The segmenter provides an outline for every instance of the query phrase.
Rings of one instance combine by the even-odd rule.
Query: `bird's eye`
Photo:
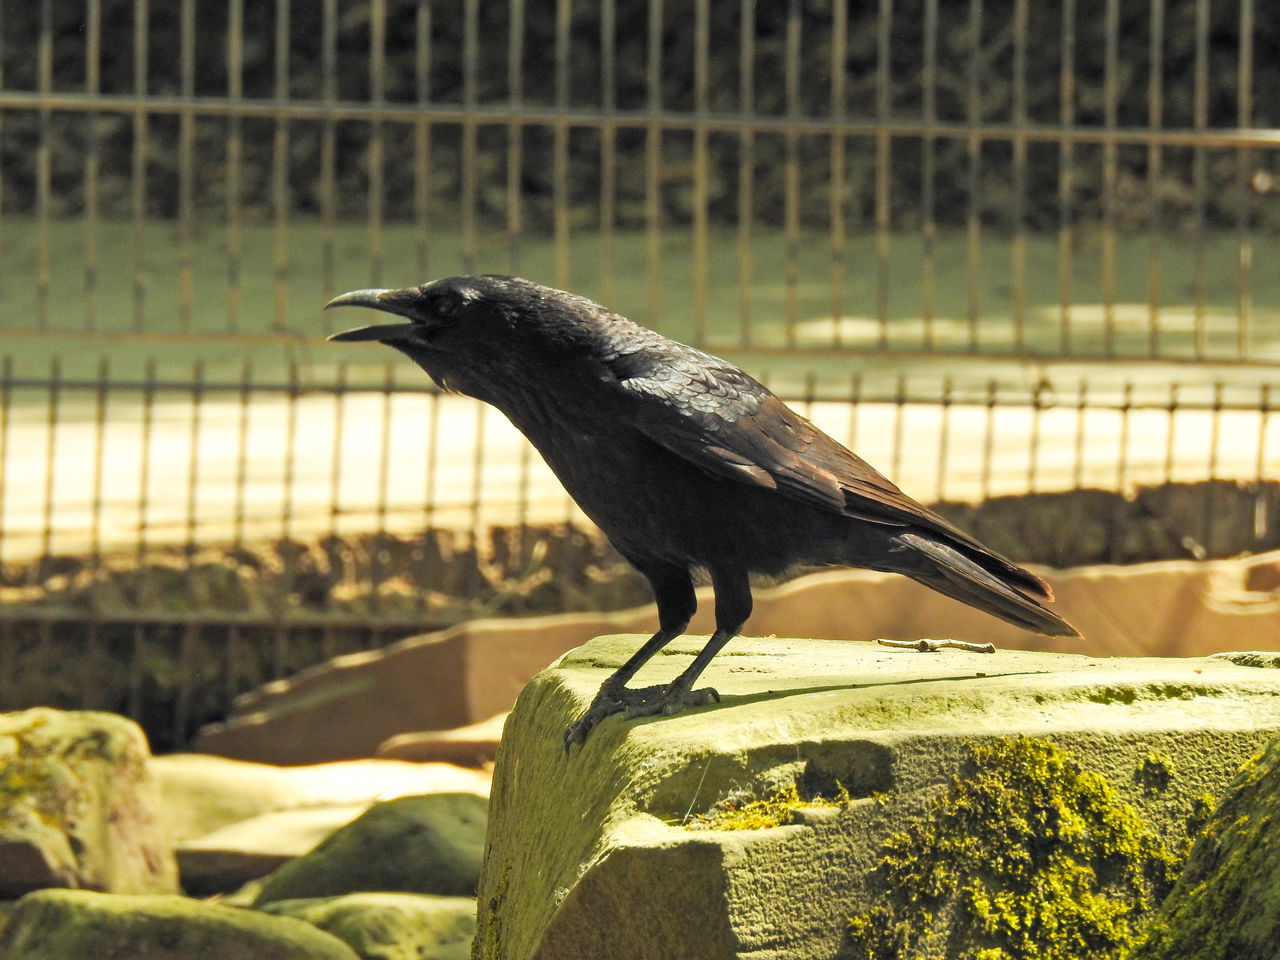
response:
[[[461,298],[453,294],[441,293],[433,298],[431,306],[432,313],[437,317],[443,319],[451,319],[460,312],[462,305]]]

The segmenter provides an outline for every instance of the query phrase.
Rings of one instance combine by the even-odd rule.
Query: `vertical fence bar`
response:
[[[693,201],[692,248],[693,296],[692,312],[694,345],[705,346],[707,338],[708,304],[709,202],[710,184],[708,134],[704,121],[708,111],[710,20],[709,0],[696,0],[694,15],[694,100],[695,124],[693,132]]]
[[[1238,195],[1237,226],[1237,318],[1236,357],[1247,360],[1251,353],[1252,319],[1252,298],[1251,294],[1253,251],[1251,230],[1250,171],[1253,161],[1253,152],[1246,148],[1237,149],[1236,166],[1236,188]],[[1254,50],[1253,37],[1255,20],[1253,0],[1240,0],[1238,69],[1237,76],[1237,124],[1242,130],[1253,126],[1253,70]]]
[[[51,268],[50,238],[52,159],[52,121],[48,98],[52,91],[53,77],[53,45],[52,0],[40,0],[39,17],[39,31],[36,53],[38,90],[41,96],[38,112],[38,135],[35,162],[36,254],[36,322],[39,329],[46,329],[50,326],[49,303]]]
[[[1147,265],[1148,331],[1148,355],[1155,359],[1162,351],[1160,318],[1162,274],[1161,242],[1163,213],[1162,190],[1164,152],[1160,144],[1153,139],[1147,147],[1148,240]],[[1148,85],[1147,92],[1148,107],[1147,122],[1151,130],[1158,131],[1163,126],[1164,103],[1163,85],[1164,59],[1165,11],[1164,0],[1151,0]]]
[[[371,599],[374,612],[379,612],[381,607],[381,589],[387,572],[386,568],[388,532],[388,519],[391,441],[392,401],[395,390],[395,364],[389,361],[385,366],[381,393],[379,451],[377,474],[376,530],[371,553]]]
[[[1012,234],[1011,263],[1013,350],[1017,355],[1027,351],[1026,332],[1027,283],[1026,276],[1027,242],[1026,231],[1027,141],[1025,133],[1027,122],[1027,69],[1028,0],[1016,0],[1013,13],[1013,60],[1012,113],[1013,136],[1012,147],[1012,201],[1010,213]]]
[[[894,402],[893,440],[891,458],[891,465],[892,475],[897,478],[902,477],[904,446],[905,416],[905,407],[907,400],[907,377],[906,373],[900,373],[896,379]]]
[[[135,562],[139,568],[144,567],[148,559],[149,545],[149,533],[148,524],[150,503],[149,490],[151,476],[154,417],[157,371],[155,357],[148,357],[145,366],[141,414],[139,478],[137,508],[137,530],[135,548]],[[151,578],[143,577],[140,592],[143,598],[140,605],[146,607],[151,601]]]
[[[1133,381],[1126,378],[1122,390],[1122,398],[1120,406],[1120,433],[1116,466],[1116,480],[1115,487],[1118,492],[1125,493],[1128,482],[1130,447],[1131,414],[1133,407]]]
[[[1116,351],[1115,307],[1116,293],[1116,211],[1118,164],[1118,148],[1115,140],[1109,136],[1103,143],[1102,174],[1101,262],[1100,266],[1103,326],[1103,339],[1102,352],[1109,357],[1114,356]],[[1118,127],[1119,69],[1119,0],[1107,0],[1104,16],[1104,52],[1103,99],[1104,126],[1108,132],[1114,132]]]
[[[922,241],[921,286],[922,346],[927,351],[935,349],[935,303],[937,227],[935,206],[936,182],[936,138],[931,130],[937,119],[937,68],[938,0],[924,0],[924,45],[921,77],[922,93],[922,116],[926,131],[921,140],[922,162],[921,185],[921,219]]]
[[[327,302],[336,293],[336,248],[337,189],[336,178],[337,148],[337,126],[333,115],[326,110],[320,129],[319,172],[319,200],[321,219],[321,302]],[[326,109],[338,100],[337,75],[337,0],[323,0],[321,13],[320,56],[320,94]],[[415,179],[420,175],[415,166]]]
[[[46,441],[43,483],[43,517],[41,533],[41,560],[47,560],[53,556],[53,533],[55,521],[55,499],[57,452],[62,382],[61,357],[55,354],[50,361],[45,428]]]
[[[600,0],[600,101],[601,105],[600,134],[600,177],[599,200],[601,289],[601,300],[607,307],[616,308],[616,264],[615,245],[617,177],[617,131],[612,119],[616,109],[617,65],[616,46],[616,19],[615,0]]]
[[[285,394],[285,441],[282,453],[282,536],[285,541],[293,541],[296,533],[294,526],[294,489],[296,476],[298,429],[298,404],[300,393],[300,381],[297,361],[290,361],[288,368],[288,382]],[[286,562],[286,579],[292,581],[294,552],[290,549],[289,558]]]
[[[92,331],[98,324],[98,290],[99,244],[98,228],[99,206],[100,148],[99,114],[92,109],[85,114],[85,136],[83,169],[84,191],[83,225],[84,229],[84,271],[83,292],[84,328]],[[86,0],[85,21],[85,93],[92,98],[99,97],[101,85],[101,0]]]
[[[108,421],[108,393],[110,378],[110,366],[108,357],[104,356],[99,359],[95,396],[94,435],[90,516],[90,535],[89,542],[90,560],[95,576],[101,571],[103,557],[102,523],[105,494],[105,473],[104,466],[106,447],[106,429]],[[4,455],[0,450],[0,459]]]
[[[1259,393],[1259,428],[1254,482],[1255,494],[1253,525],[1253,538],[1260,542],[1266,540],[1270,527],[1270,506],[1272,498],[1264,483],[1266,473],[1268,428],[1271,409],[1271,388],[1269,384],[1262,384]]]
[[[332,392],[333,404],[332,413],[333,433],[331,443],[330,473],[329,480],[329,539],[336,542],[340,534],[341,496],[343,473],[347,390],[348,367],[345,362],[338,365]]]
[[[285,438],[282,469],[282,527],[284,559],[281,575],[281,590],[287,597],[293,593],[296,581],[299,552],[295,538],[294,521],[294,490],[297,456],[298,426],[298,404],[300,389],[298,370],[296,360],[289,363],[289,379],[285,395],[286,413]],[[276,663],[281,672],[286,672],[290,666],[289,653],[291,633],[283,623],[277,623],[275,631],[275,641]]]
[[[1193,354],[1198,359],[1204,359],[1208,345],[1206,323],[1207,269],[1205,254],[1206,234],[1208,175],[1206,149],[1199,145],[1193,147],[1192,164],[1194,266],[1193,271],[1194,296],[1193,315]],[[1193,129],[1204,132],[1208,125],[1209,89],[1209,38],[1210,16],[1209,0],[1196,0],[1195,13],[1195,54],[1193,96]]]
[[[967,208],[966,213],[966,257],[968,348],[973,352],[979,350],[981,239],[980,189],[982,140],[975,129],[982,119],[982,95],[980,69],[982,57],[983,0],[970,0],[968,23],[970,46],[966,72],[966,118],[972,129],[966,137]]]
[[[332,430],[328,504],[329,522],[327,536],[321,540],[328,556],[330,583],[338,584],[342,575],[342,551],[339,546],[340,534],[341,495],[343,470],[348,367],[344,361],[338,365],[332,390]],[[334,628],[327,623],[321,642],[322,656],[327,660],[338,653]],[[331,610],[335,599],[331,590],[326,598],[326,607]]]
[[[194,161],[196,130],[195,115],[190,106],[195,94],[195,63],[196,25],[194,0],[182,0],[180,11],[180,38],[179,63],[181,96],[186,101],[179,116],[178,171],[178,317],[179,329],[184,332],[191,330],[195,302],[194,283]]]
[[[188,572],[191,570],[198,547],[198,503],[200,468],[200,444],[203,422],[205,363],[203,358],[197,358],[193,364],[191,383],[191,414],[189,436],[186,507],[186,535],[184,547]]]
[[[5,41],[6,34],[5,27],[5,4],[0,3],[0,88],[6,87],[6,77],[4,67],[7,45]],[[0,209],[2,211],[6,194],[6,180],[3,165],[0,165]],[[6,145],[5,130],[5,112],[0,110],[0,150],[4,150]],[[5,233],[5,218],[0,215],[0,254],[4,252],[6,238]],[[0,310],[4,306],[4,291],[3,282],[5,278],[4,270],[0,269]],[[0,320],[4,320],[3,313],[0,313]]]
[[[1176,447],[1176,424],[1179,407],[1179,384],[1176,380],[1169,384],[1167,407],[1167,420],[1166,441],[1164,461],[1164,481],[1167,492],[1174,479]]]
[[[238,397],[238,412],[235,483],[233,501],[233,547],[238,549],[244,545],[250,448],[249,447],[252,391],[252,361],[247,359],[242,363]]]
[[[656,329],[661,328],[661,246],[662,126],[660,120],[662,108],[662,84],[663,0],[648,0],[648,22],[646,68],[646,86],[645,183],[644,216],[646,228],[645,247],[646,325]]]
[[[507,66],[508,102],[513,115],[507,125],[506,187],[506,230],[509,270],[514,275],[520,275],[523,227],[523,194],[521,185],[524,162],[523,126],[517,119],[524,102],[524,56],[525,0],[510,0]]]
[[[470,494],[468,531],[471,556],[467,562],[465,588],[467,597],[476,597],[479,589],[478,570],[482,547],[481,530],[484,463],[484,451],[487,419],[485,405],[477,401],[472,405],[475,413],[474,444],[472,466],[472,482]]]
[[[947,479],[950,451],[953,390],[953,378],[949,375],[943,379],[940,401],[940,428],[937,459],[936,486],[937,501],[945,502],[947,498]]]
[[[1042,380],[1035,384],[1032,395],[1031,413],[1032,419],[1029,440],[1027,486],[1029,493],[1034,494],[1039,493],[1039,479],[1041,430],[1044,411],[1049,403],[1046,398],[1046,383]]]
[[[275,117],[272,148],[271,199],[273,230],[273,329],[285,331],[288,327],[290,268],[289,233],[290,195],[288,179],[289,167],[289,128],[287,116],[282,113]],[[274,28],[274,95],[277,101],[283,103],[289,99],[290,9],[289,0],[276,0]]]
[[[562,288],[571,286],[569,158],[569,144],[570,128],[567,120],[559,119],[553,125],[553,220],[555,260],[554,273],[556,285]],[[562,116],[568,110],[570,102],[569,66],[572,6],[570,0],[557,0],[555,24],[555,103]]]
[[[426,601],[433,572],[433,544],[438,541],[435,529],[437,498],[437,472],[439,463],[440,413],[441,402],[439,393],[433,392],[428,395],[427,434],[427,446],[425,454],[425,473],[423,495],[422,528],[424,532],[424,543],[418,571],[418,582],[422,588],[418,592],[421,612],[426,612]]]
[[[1086,421],[1088,406],[1088,386],[1085,377],[1080,377],[1077,393],[1073,457],[1073,475],[1072,488],[1077,491],[1083,488],[1084,482],[1084,472]]]
[[[998,382],[993,378],[988,381],[985,404],[986,408],[982,442],[982,462],[979,500],[984,501],[991,498],[991,483],[994,465],[994,426],[995,414],[998,402]]]
[[[889,340],[889,291],[891,152],[892,140],[889,128],[891,105],[891,72],[890,67],[893,0],[879,0],[877,30],[876,79],[875,77],[877,130],[875,137],[874,201],[876,274],[876,313],[878,328],[878,347],[886,350]]]
[[[1208,481],[1205,485],[1205,490],[1202,505],[1203,546],[1206,556],[1213,557],[1217,538],[1216,510],[1218,467],[1219,445],[1220,445],[1223,407],[1223,381],[1216,381],[1213,388],[1208,466]]]
[[[149,150],[148,135],[148,115],[143,104],[148,93],[148,38],[149,0],[134,0],[133,54],[134,58],[134,93],[139,99],[139,105],[133,110],[130,186],[130,200],[133,234],[133,325],[136,332],[145,328],[146,311],[145,302],[147,278],[145,223],[147,213],[146,204],[147,155]]]
[[[0,573],[3,573],[6,558],[7,532],[8,526],[5,520],[8,513],[9,502],[7,498],[9,492],[8,479],[8,456],[10,444],[13,378],[13,354],[6,354],[0,364]]]
[[[384,122],[376,118],[370,122],[368,157],[367,231],[370,268],[370,284],[375,287],[381,286],[384,266],[383,229],[385,193],[386,140]],[[385,106],[386,56],[386,0],[371,0],[369,7],[370,26],[369,53],[369,86],[371,104],[376,107]]]
[[[431,190],[431,125],[424,111],[414,123],[414,215],[416,227],[416,247],[418,275],[425,278],[429,275],[429,225]],[[431,76],[432,0],[419,0],[415,18],[416,31],[414,65],[416,101],[424,109],[431,99]]]
[[[468,114],[464,119],[462,129],[461,211],[462,229],[462,256],[464,268],[468,273],[474,270],[478,259],[477,226],[477,204],[479,187],[476,174],[478,151],[478,127],[470,117],[478,103],[479,0],[464,0],[463,41],[463,101]]]
[[[1074,141],[1064,137],[1058,144],[1059,167],[1058,180],[1058,232],[1057,271],[1059,290],[1059,353],[1069,354],[1071,350],[1071,318],[1073,303],[1075,236],[1073,201],[1075,170],[1075,156]],[[1065,130],[1075,123],[1076,76],[1075,71],[1076,43],[1076,0],[1063,0],[1062,7],[1059,84],[1059,122]]]
[[[787,117],[789,121],[785,134],[784,185],[784,222],[785,244],[784,272],[785,280],[785,341],[788,346],[794,346],[796,339],[796,328],[799,321],[799,255],[801,227],[800,218],[801,161],[799,151],[799,133],[794,124],[800,117],[800,71],[802,14],[800,0],[790,0],[786,27],[784,77]]]
[[[754,217],[755,129],[748,125],[739,130],[736,240],[738,296],[738,339],[740,348],[747,349],[752,345],[752,302],[753,268],[752,228]],[[743,116],[750,116],[755,110],[755,0],[740,0],[739,79],[739,109]]]
[[[226,46],[227,68],[227,95],[232,105],[227,122],[225,223],[226,235],[226,278],[227,284],[225,329],[229,334],[239,330],[242,304],[243,217],[242,174],[244,147],[243,120],[240,111],[243,98],[244,46],[244,0],[229,0]]]
[[[830,257],[829,279],[833,346],[842,346],[847,262],[846,183],[847,140],[844,134],[833,130],[829,139],[829,235]],[[848,0],[833,0],[830,42],[830,117],[834,125],[842,122],[847,116],[847,98]]]

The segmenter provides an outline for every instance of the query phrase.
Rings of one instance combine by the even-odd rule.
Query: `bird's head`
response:
[[[564,379],[570,366],[581,374],[603,347],[601,326],[627,322],[587,299],[517,278],[493,275],[451,277],[401,289],[359,289],[335,297],[325,307],[365,307],[396,315],[401,321],[365,326],[333,334],[330,341],[377,341],[408,355],[443,387],[498,403],[498,393],[546,378]]]
[[[474,338],[480,331],[471,329],[496,320],[495,314],[500,313],[503,299],[495,288],[512,283],[512,277],[452,277],[401,289],[359,289],[342,294],[326,304],[326,309],[338,307],[366,307],[403,317],[406,321],[365,326],[333,334],[329,339],[333,341],[375,341],[402,348],[415,346],[426,349],[448,350],[451,342]]]
[[[325,308],[366,307],[405,318],[401,321],[362,326],[329,336],[330,341],[376,341],[394,348],[412,358],[445,388],[475,393],[459,380],[473,380],[499,359],[504,343],[509,342],[514,317],[533,284],[510,277],[490,276],[461,276],[437,280],[401,289],[359,289],[337,296]]]

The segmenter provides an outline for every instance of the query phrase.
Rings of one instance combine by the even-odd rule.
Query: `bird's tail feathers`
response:
[[[892,568],[941,593],[1016,625],[1040,634],[1051,636],[1079,637],[1077,630],[1034,598],[1026,595],[955,548],[926,536],[914,533],[899,533],[895,538],[912,558]],[[1028,578],[1032,574],[1021,571]]]

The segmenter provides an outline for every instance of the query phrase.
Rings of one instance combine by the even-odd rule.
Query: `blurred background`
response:
[[[514,273],[593,297],[645,324],[738,362],[902,485],[1015,559],[1058,566],[1222,557],[1279,547],[1280,431],[1272,388],[1280,361],[1280,22],[1252,0],[877,0],[492,0],[0,0],[0,710],[40,703],[119,710],[143,722],[158,750],[182,746],[241,692],[328,658],[479,616],[619,608],[648,602],[648,590],[589,526],[538,458],[498,413],[472,400],[438,395],[418,369],[385,349],[324,343],[325,334],[363,320],[320,310],[335,293],[470,272]]]

